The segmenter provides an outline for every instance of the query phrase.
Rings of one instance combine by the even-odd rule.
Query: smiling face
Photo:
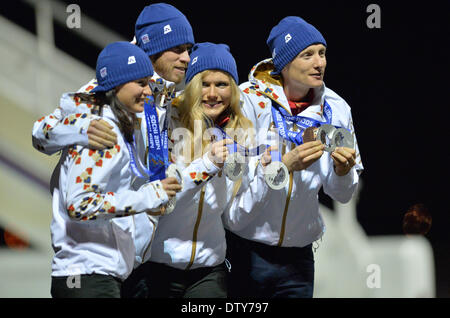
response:
[[[283,78],[285,91],[288,98],[292,101],[294,101],[305,96],[311,88],[321,87],[323,84],[324,75],[327,62],[326,61],[326,46],[320,44],[310,46],[301,52],[288,64],[284,68],[281,73]]]
[[[163,52],[155,58],[152,58],[152,61],[155,72],[164,79],[173,82],[177,84],[182,82],[185,76],[186,71],[188,64],[190,60],[189,52],[192,46],[191,44],[185,44],[170,49]]]
[[[216,71],[212,70],[207,72],[203,75],[202,82],[202,102],[204,114],[206,115],[214,121],[218,118],[223,111],[229,107],[231,103],[232,93],[230,78],[230,76],[224,72],[220,71]]]
[[[146,77],[138,80],[129,82],[124,84],[117,87],[116,92],[116,96],[129,112],[134,113],[139,113],[144,111],[144,104],[147,97],[152,95],[152,92],[148,83],[149,83],[150,77]]]

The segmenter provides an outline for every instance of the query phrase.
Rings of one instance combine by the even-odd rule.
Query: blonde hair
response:
[[[183,127],[187,128],[190,134],[190,140],[195,142],[190,142],[191,152],[191,158],[184,158],[193,160],[201,155],[194,151],[195,147],[201,146],[203,155],[209,147],[212,141],[203,139],[203,135],[206,130],[214,127],[214,122],[203,112],[202,95],[203,78],[209,74],[213,70],[206,70],[195,75],[185,88],[184,92],[180,97],[178,108],[179,118]],[[243,129],[245,135],[249,128],[253,127],[252,122],[243,115],[241,109],[240,94],[240,90],[232,76],[225,72],[229,80],[231,88],[231,98],[230,105],[223,111],[230,119],[222,129],[225,131]],[[202,125],[202,132],[200,136],[194,136],[194,126],[196,121],[201,121]],[[220,117],[224,114],[223,112]]]

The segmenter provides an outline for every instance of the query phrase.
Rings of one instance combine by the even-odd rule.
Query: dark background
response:
[[[358,219],[368,235],[402,235],[402,217],[412,204],[423,203],[433,216],[432,229],[426,236],[432,245],[435,257],[437,297],[450,297],[450,238],[448,227],[450,223],[450,211],[447,203],[449,172],[449,102],[446,94],[450,89],[447,78],[449,69],[450,1],[413,2],[407,1],[278,1],[165,1],[175,6],[187,16],[194,30],[195,40],[229,44],[238,64],[240,81],[246,81],[250,68],[261,60],[271,56],[265,42],[270,31],[283,17],[290,15],[300,16],[318,28],[328,42],[327,55],[328,64],[325,79],[326,85],[345,99],[351,107],[360,150],[365,169],[362,178],[363,186],[358,207]],[[64,2],[79,4],[82,12],[131,40],[134,34],[134,24],[140,12],[150,1],[73,1]],[[94,68],[100,50],[55,23],[57,46]],[[34,32],[34,14],[28,5],[18,1],[1,4],[0,13]],[[372,2],[381,7],[381,29],[368,29],[366,8]],[[330,205],[329,200],[321,196],[323,203]]]

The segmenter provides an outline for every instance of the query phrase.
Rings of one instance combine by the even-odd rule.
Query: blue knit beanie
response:
[[[108,91],[119,85],[153,75],[153,68],[150,60],[143,50],[137,46],[125,41],[111,43],[106,46],[98,56],[96,70],[96,77],[99,85],[90,92],[103,92]]]
[[[327,47],[326,41],[323,36],[315,27],[299,17],[290,16],[281,20],[280,23],[273,28],[267,40],[267,44],[272,54],[275,69],[272,73],[272,75],[280,74],[283,68],[295,58],[301,51],[314,44],[322,44]]]
[[[239,83],[236,61],[231,54],[229,46],[225,44],[216,44],[208,42],[198,43],[193,47],[191,55],[191,60],[186,73],[186,84],[190,82],[195,75],[206,70],[219,70],[224,71],[230,74],[237,84]]]
[[[135,34],[138,46],[142,48],[149,56],[162,52],[174,47],[185,44],[195,44],[192,28],[185,15],[171,5],[163,3],[158,3],[147,6],[143,9],[138,18],[135,25]]]

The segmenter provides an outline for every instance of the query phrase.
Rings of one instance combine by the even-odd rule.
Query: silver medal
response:
[[[176,178],[181,187],[183,187],[183,176],[181,170],[174,164],[170,164],[166,171],[166,177],[172,177]]]
[[[175,209],[176,203],[176,196],[169,198],[168,202],[165,207],[165,211],[164,214],[167,215],[171,213]]]
[[[282,162],[278,161],[273,161],[275,162],[272,162],[266,167],[265,172],[265,180],[268,185],[271,189],[278,190],[284,188],[288,181],[289,177],[289,172],[287,168]]]
[[[172,177],[176,178],[181,187],[183,187],[183,177],[181,171],[175,164],[170,164],[166,171],[166,176],[167,178]],[[168,202],[165,207],[165,213],[163,214],[170,214],[175,209],[176,203],[176,196],[173,196],[175,197],[169,198]]]
[[[334,133],[336,129],[334,126],[327,124],[320,126],[317,132],[317,140],[319,140],[324,144],[325,148],[324,150],[328,152],[332,152],[335,150],[336,146],[334,143],[333,139]]]
[[[237,152],[233,152],[235,153],[230,154],[227,158],[224,165],[224,170],[226,177],[232,181],[235,181],[239,179],[243,174],[245,166],[245,159],[242,155]]]
[[[341,147],[354,148],[354,139],[352,135],[348,130],[343,128],[340,128],[335,130],[334,135],[333,133],[332,141],[336,147]]]

